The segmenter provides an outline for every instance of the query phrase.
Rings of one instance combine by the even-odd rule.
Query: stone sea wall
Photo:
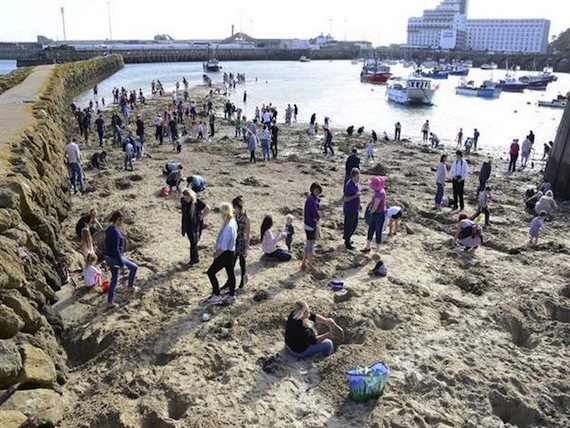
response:
[[[8,74],[0,76],[0,94],[13,87],[21,83],[31,72],[33,68],[31,67],[23,67],[12,71]]]
[[[64,158],[64,148],[67,141],[66,132],[72,124],[69,107],[72,97],[119,70],[124,64],[121,56],[112,55],[86,61],[55,66],[41,91],[37,102],[31,106],[29,113],[34,116],[35,124],[11,142],[0,144],[0,393],[18,381],[22,386],[0,409],[0,427],[18,426],[30,414],[36,415],[40,426],[55,426],[62,418],[63,408],[61,394],[66,381],[66,356],[56,338],[65,328],[51,306],[56,300],[55,292],[61,288],[62,282],[55,269],[56,264],[62,257],[74,253],[62,237],[61,225],[70,207],[69,177]]]

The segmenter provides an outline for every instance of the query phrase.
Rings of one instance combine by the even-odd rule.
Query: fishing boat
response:
[[[455,64],[451,66],[447,70],[449,75],[462,76],[467,76],[469,73],[469,68],[462,64]]]
[[[499,97],[502,91],[500,83],[490,80],[486,80],[479,86],[475,85],[474,81],[470,81],[466,82],[464,78],[456,88],[456,95],[462,95],[479,97],[493,99]]]
[[[498,68],[498,66],[496,63],[492,62],[490,63],[486,63],[482,64],[480,68],[483,70],[494,70]]]
[[[567,101],[561,101],[554,99],[555,100],[547,101],[538,101],[538,105],[540,106],[547,107],[556,108],[560,108],[564,109],[567,105]]]
[[[434,68],[434,69],[428,72],[422,71],[420,71],[420,73],[423,77],[440,80],[447,79],[448,79],[449,73],[448,71],[445,71],[438,68]]]
[[[560,108],[564,109],[566,106],[568,101],[568,97],[561,94],[560,94],[556,97],[558,98],[553,99],[550,101],[538,101],[537,103],[539,106],[555,108]]]
[[[213,72],[219,72],[222,67],[219,62],[216,58],[210,58],[210,59],[206,61],[203,63],[203,67],[204,71]]]
[[[389,66],[382,64],[376,57],[371,59],[367,59],[364,63],[360,74],[360,78],[361,82],[380,84],[387,83],[390,78],[391,74],[391,70]]]
[[[311,60],[311,59],[305,56],[301,56],[299,59],[299,62],[306,63],[310,62]]]
[[[517,79],[513,73],[508,72],[505,76],[505,78],[500,80],[499,82],[502,90],[505,92],[522,93],[528,86],[528,84],[521,81]]]
[[[424,77],[416,73],[406,78],[397,78],[392,81],[391,82],[387,89],[387,96],[390,101],[400,104],[407,105],[425,105],[429,106],[433,105],[433,99],[439,86],[432,86],[432,80]]]

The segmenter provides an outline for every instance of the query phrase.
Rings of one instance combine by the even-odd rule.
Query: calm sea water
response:
[[[247,83],[239,86],[231,97],[238,108],[242,108],[247,116],[252,116],[255,107],[272,102],[279,110],[281,120],[288,103],[296,103],[300,110],[299,121],[307,122],[314,111],[320,124],[325,116],[331,117],[333,126],[344,128],[350,125],[363,126],[369,131],[373,129],[380,134],[386,130],[391,136],[396,120],[402,123],[402,136],[419,138],[422,124],[427,118],[442,141],[452,143],[460,127],[468,137],[476,126],[481,132],[480,145],[484,152],[505,153],[513,137],[523,139],[531,128],[537,136],[537,153],[542,153],[542,143],[554,139],[564,110],[536,106],[537,100],[550,100],[560,93],[567,93],[570,89],[570,75],[558,74],[558,81],[550,84],[546,92],[502,93],[499,99],[489,100],[455,95],[455,87],[461,78],[453,75],[447,80],[441,80],[434,107],[403,107],[387,101],[385,87],[359,82],[360,65],[353,64],[349,61],[316,61],[308,63],[273,61],[259,62],[223,62],[223,71],[246,73]],[[112,101],[111,91],[114,86],[123,86],[128,89],[142,89],[145,94],[149,94],[151,80],[159,78],[167,90],[172,88],[184,75],[191,85],[201,83],[203,71],[200,63],[160,63],[128,65],[123,69],[99,84],[99,96]],[[503,77],[506,72],[501,70],[487,71],[472,69],[468,78],[478,83],[491,77],[498,79]],[[79,105],[86,105],[91,98],[93,92],[87,91],[78,98]],[[412,70],[396,66],[391,71],[396,75],[405,76]],[[221,81],[223,73],[209,73],[214,82]],[[243,103],[243,91],[247,91],[247,104]]]
[[[0,75],[7,74],[9,73],[16,68],[16,61],[10,60],[0,60]]]

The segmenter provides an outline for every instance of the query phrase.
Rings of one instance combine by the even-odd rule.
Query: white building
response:
[[[467,41],[466,28],[468,0],[443,0],[441,4],[434,9],[430,10],[424,10],[422,17],[413,17],[408,20],[408,30],[407,45],[415,47],[423,47],[448,49],[459,48],[465,48]]]
[[[543,19],[475,19],[467,21],[467,44],[470,49],[477,50],[486,50],[496,52],[519,53],[546,53],[548,45],[550,26],[550,21]]]
[[[550,21],[542,19],[478,19],[468,20],[468,0],[443,0],[435,9],[424,10],[422,17],[409,18],[407,44],[411,47],[423,47],[437,49],[469,49],[485,51],[504,52],[546,53],[550,27]]]

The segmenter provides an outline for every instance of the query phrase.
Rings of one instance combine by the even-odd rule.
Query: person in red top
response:
[[[519,142],[518,144],[519,139],[514,139],[511,145],[510,144],[510,149],[509,153],[510,155],[509,172],[515,172],[516,170],[516,164],[518,157],[520,149]]]

